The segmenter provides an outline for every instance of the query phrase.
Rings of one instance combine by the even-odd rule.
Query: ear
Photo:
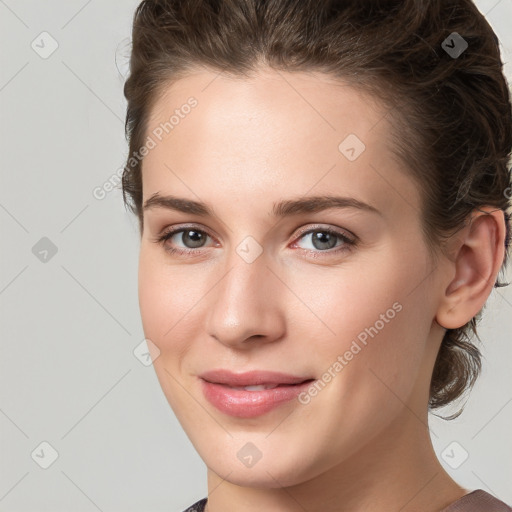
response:
[[[448,282],[439,304],[435,319],[443,327],[447,329],[455,329],[461,327],[471,320],[483,307],[494,286],[498,274],[502,265],[505,252],[506,223],[503,210],[492,207],[483,207],[472,212],[469,224],[454,238],[450,252],[454,255],[453,261],[449,261]]]

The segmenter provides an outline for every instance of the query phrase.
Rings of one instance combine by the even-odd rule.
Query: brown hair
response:
[[[506,267],[511,236],[510,215],[510,173],[507,169],[512,148],[512,112],[508,87],[503,74],[498,39],[487,21],[470,0],[231,0],[143,0],[134,14],[129,77],[124,86],[127,108],[125,129],[130,151],[122,179],[124,203],[138,216],[141,235],[143,230],[142,193],[142,159],[133,157],[144,144],[152,107],[168,86],[201,66],[237,77],[248,77],[262,66],[285,71],[318,71],[352,84],[380,99],[389,110],[395,152],[417,183],[422,196],[421,218],[426,245],[434,257],[448,238],[465,225],[474,210],[486,205],[503,210],[507,227],[505,256],[501,271]],[[471,332],[478,338],[476,327],[481,311],[463,327],[446,330],[435,364],[430,386],[429,409],[446,406],[472,387],[481,370],[481,352],[471,341]],[[449,49],[464,41],[469,45],[460,55],[449,54]],[[507,285],[496,280],[495,287]],[[462,410],[445,419],[454,419]]]

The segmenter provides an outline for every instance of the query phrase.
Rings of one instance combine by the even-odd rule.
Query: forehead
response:
[[[201,70],[175,82],[157,100],[151,114],[146,135],[154,139],[155,146],[143,160],[143,188],[144,200],[154,192],[171,190],[189,196],[191,191],[201,195],[219,189],[239,196],[250,192],[267,195],[273,191],[281,193],[284,185],[292,196],[304,194],[314,186],[316,193],[329,192],[333,186],[343,186],[347,192],[366,189],[367,200],[382,195],[383,173],[393,183],[392,187],[412,187],[399,171],[399,164],[390,151],[390,126],[386,117],[386,107],[377,100],[348,84],[319,73],[291,73],[279,71],[261,71],[250,78],[235,78],[211,71]],[[357,159],[349,159],[355,154],[346,153],[353,146]],[[415,195],[413,188],[407,193]]]
[[[245,136],[247,131],[259,129],[275,137],[277,129],[282,143],[287,134],[293,133],[302,138],[313,138],[331,134],[335,140],[349,130],[363,138],[385,117],[386,109],[379,101],[349,83],[334,79],[325,74],[310,72],[287,72],[263,69],[247,78],[231,76],[203,69],[183,78],[164,88],[164,92],[157,98],[148,123],[148,131],[169,120],[174,111],[183,109],[191,97],[197,101],[197,106],[191,110],[191,120],[182,126],[191,125],[200,133],[216,131],[221,137],[229,130],[232,137]],[[269,141],[262,132],[259,137],[266,145]],[[182,130],[173,130],[173,135]]]

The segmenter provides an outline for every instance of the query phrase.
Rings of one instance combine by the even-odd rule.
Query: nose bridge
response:
[[[221,343],[233,345],[240,344],[252,336],[263,337],[269,341],[279,335],[284,326],[283,317],[279,301],[280,295],[276,287],[279,281],[269,268],[269,262],[265,253],[250,240],[245,240],[232,250],[227,259],[226,272],[214,288],[211,298],[207,326],[208,334],[215,337]]]

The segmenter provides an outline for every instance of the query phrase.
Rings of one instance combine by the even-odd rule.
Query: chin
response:
[[[315,477],[313,468],[300,466],[306,462],[302,459],[291,458],[289,459],[279,458],[278,454],[266,460],[262,457],[253,467],[245,467],[237,458],[229,460],[231,455],[212,454],[212,461],[207,457],[203,458],[209,469],[216,473],[217,475],[231,483],[242,487],[263,488],[269,489],[287,487],[293,486],[304,482]]]

